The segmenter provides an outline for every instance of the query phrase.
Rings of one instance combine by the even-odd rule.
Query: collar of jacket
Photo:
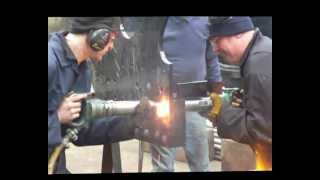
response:
[[[240,71],[242,78],[244,75],[244,67],[247,61],[249,53],[255,43],[259,38],[259,37],[261,34],[260,30],[258,29],[260,28],[256,28],[254,33],[253,37],[248,45],[248,46],[245,51],[240,61]]]
[[[179,18],[183,21],[188,23],[193,19],[196,17],[188,16],[180,16]]]
[[[62,32],[58,32],[57,35],[58,39],[57,40],[59,44],[60,44],[62,49],[60,50],[63,52],[58,60],[62,68],[64,68],[70,66],[71,66],[74,71],[78,74],[79,74],[79,71],[80,65],[77,64],[77,62],[76,58],[68,45],[66,41],[65,36],[69,33],[65,31]],[[85,61],[83,64],[84,64],[87,62]]]

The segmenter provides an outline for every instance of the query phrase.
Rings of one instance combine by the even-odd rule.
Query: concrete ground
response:
[[[69,149],[66,150],[67,167],[71,173],[101,173],[102,153],[102,145],[96,146],[79,147],[71,145]],[[138,158],[139,142],[136,140],[130,140],[126,141],[120,143],[121,155],[121,160],[122,170],[124,173],[129,172],[138,172]],[[151,157],[150,153],[146,152],[145,151],[143,159],[143,167],[142,172],[151,172],[152,166],[151,161]],[[175,172],[189,172],[190,170],[186,162],[176,161],[175,164]],[[221,162],[217,161],[210,162],[210,167],[211,171],[221,171]]]

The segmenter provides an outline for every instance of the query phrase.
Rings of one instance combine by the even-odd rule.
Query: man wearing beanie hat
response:
[[[69,31],[55,32],[52,36],[48,43],[48,160],[55,148],[62,143],[62,139],[65,134],[69,124],[75,119],[80,116],[81,106],[81,101],[88,96],[92,86],[90,64],[91,61],[99,62],[105,54],[109,52],[113,47],[113,42],[116,37],[116,33],[112,26],[112,22],[110,18],[96,17],[77,17],[69,19]],[[77,145],[95,145],[106,144],[123,140],[132,139],[134,136],[134,129],[136,125],[136,116],[133,116],[133,121],[123,117],[106,117],[98,119],[89,124],[87,128],[81,129],[78,135],[78,140],[74,142]],[[65,153],[63,151],[58,158],[55,169],[53,173],[69,173],[66,167]]]
[[[210,17],[210,41],[213,47],[214,51],[230,64],[239,65],[241,69],[241,75],[243,83],[244,97],[242,100],[237,98],[231,103],[223,102],[221,107],[217,102],[222,102],[221,97],[211,93],[213,104],[213,109],[208,113],[209,119],[213,121],[218,127],[218,133],[220,137],[232,139],[241,143],[249,144],[254,150],[256,154],[256,170],[272,170],[272,40],[261,33],[258,28],[254,28],[250,17]]]

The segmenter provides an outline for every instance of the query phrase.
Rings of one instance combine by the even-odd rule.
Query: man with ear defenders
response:
[[[81,100],[85,99],[89,94],[91,86],[91,74],[90,65],[91,61],[97,62],[101,61],[103,56],[111,50],[117,33],[112,29],[113,22],[111,18],[95,17],[76,17],[72,18],[68,18],[68,31],[58,32],[53,33],[48,43],[48,160],[53,151],[61,142],[66,133],[68,126],[72,121],[80,116],[81,106]],[[136,126],[136,120],[138,116],[133,116],[132,119],[121,117],[106,117],[98,119],[89,124],[87,128],[81,129],[78,135],[78,140],[73,143],[80,146],[87,145],[96,145],[110,143],[134,138],[134,130]],[[60,174],[69,172],[66,168],[65,154],[63,150],[57,161],[54,173]],[[77,93],[69,93],[73,91]]]

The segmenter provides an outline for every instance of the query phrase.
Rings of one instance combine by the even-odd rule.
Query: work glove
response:
[[[150,132],[150,129],[147,128],[151,127],[151,124],[153,122],[151,122],[156,116],[156,107],[152,106],[151,105],[149,99],[146,97],[142,97],[138,106],[136,107],[134,112],[132,116],[131,117],[134,123],[135,129],[134,134],[135,138],[139,139],[143,139],[143,138],[148,136]]]
[[[222,94],[223,90],[224,83],[222,82],[210,82],[208,83],[209,87],[209,90],[211,93],[214,92],[218,94]]]
[[[218,94],[215,92],[214,92],[210,94],[210,98],[212,102],[212,107],[210,111],[208,113],[208,119],[212,121],[215,125],[215,123],[219,115],[224,102],[226,103],[230,103],[219,94]],[[231,98],[231,104],[232,106],[242,108],[243,106],[242,100],[243,98],[243,89],[240,89],[232,93]]]

